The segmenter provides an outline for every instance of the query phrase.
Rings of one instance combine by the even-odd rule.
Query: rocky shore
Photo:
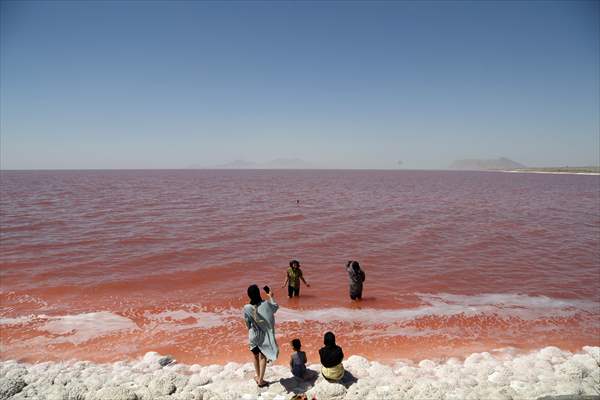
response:
[[[466,400],[473,399],[509,399],[580,400],[597,399],[600,392],[600,347],[586,347],[574,354],[550,346],[536,352],[519,355],[509,353],[475,353],[463,360],[451,358],[443,362],[424,360],[418,363],[398,361],[393,365],[386,365],[353,355],[343,362],[348,373],[340,384],[327,382],[317,373],[319,365],[308,365],[313,372],[309,379],[301,381],[291,377],[288,368],[277,365],[268,367],[266,378],[271,384],[259,390],[253,380],[254,372],[251,363],[201,366],[180,364],[168,357],[151,352],[135,362],[118,362],[111,364],[98,364],[82,361],[29,364],[9,360],[0,363],[0,399],[91,400],[288,400],[296,393],[306,393],[309,399],[327,400],[424,399]]]

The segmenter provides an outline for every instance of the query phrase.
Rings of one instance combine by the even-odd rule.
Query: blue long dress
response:
[[[256,306],[249,304],[244,305],[243,311],[245,322],[248,329],[249,343],[250,351],[257,346],[261,352],[268,360],[273,361],[278,357],[279,349],[275,337],[275,322],[274,315],[280,306],[271,298],[269,300],[263,301],[260,305]]]

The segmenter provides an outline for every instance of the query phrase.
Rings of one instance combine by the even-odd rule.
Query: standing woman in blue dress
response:
[[[257,285],[252,285],[248,287],[247,292],[250,302],[244,306],[243,313],[246,326],[248,328],[249,348],[254,357],[254,365],[256,373],[255,380],[259,387],[263,387],[269,385],[264,379],[267,361],[275,361],[278,355],[279,351],[275,336],[275,322],[274,315],[279,307],[275,301],[271,292],[268,286],[263,287],[267,297],[266,302],[261,298],[260,290]]]

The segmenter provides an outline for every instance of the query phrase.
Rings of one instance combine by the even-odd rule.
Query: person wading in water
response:
[[[365,274],[357,261],[348,261],[346,268],[349,278],[349,295],[352,300],[362,300],[363,283],[365,280]]]
[[[288,286],[288,297],[291,298],[294,296],[299,296],[300,290],[300,279],[307,287],[311,286],[305,281],[299,262],[296,260],[291,260],[289,264],[290,267],[287,269],[285,282],[282,287]]]

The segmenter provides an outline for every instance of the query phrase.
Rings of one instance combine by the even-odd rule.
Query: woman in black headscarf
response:
[[[331,332],[326,332],[324,336],[324,346],[319,350],[320,360],[322,365],[321,372],[323,377],[329,381],[336,382],[342,379],[344,373],[344,369],[342,362],[344,355],[341,347],[336,344],[335,335]]]

